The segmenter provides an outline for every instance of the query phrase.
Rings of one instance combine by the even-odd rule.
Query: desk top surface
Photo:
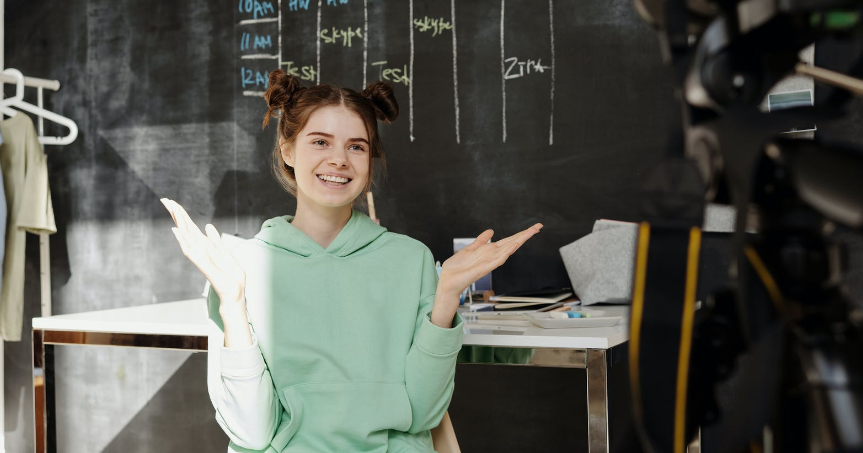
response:
[[[33,318],[33,329],[60,331],[105,332],[133,334],[207,336],[208,320],[205,298],[80,313]],[[628,306],[605,306],[602,310],[623,316],[621,322],[614,327],[594,328],[547,329],[535,326],[526,321],[517,325],[506,325],[466,322],[464,328],[464,345],[515,347],[582,349],[607,349],[625,342],[628,338]]]

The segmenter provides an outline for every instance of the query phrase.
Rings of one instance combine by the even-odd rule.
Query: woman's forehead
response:
[[[318,109],[311,114],[302,132],[303,136],[313,132],[320,132],[340,138],[363,138],[368,140],[368,134],[364,123],[360,116],[356,113],[343,106],[326,106]]]

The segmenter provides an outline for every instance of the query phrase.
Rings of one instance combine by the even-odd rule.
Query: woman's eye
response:
[[[325,140],[321,139],[318,139],[311,142],[315,145],[320,146],[324,146],[327,144]]]
[[[361,151],[365,151],[365,150],[361,145],[355,144],[353,145],[351,145],[349,149],[354,150]]]

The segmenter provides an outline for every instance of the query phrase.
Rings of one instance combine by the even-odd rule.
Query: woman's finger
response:
[[[219,267],[223,267],[227,271],[236,271],[237,266],[234,259],[229,250],[222,240],[220,234],[212,224],[205,224],[205,230],[208,238],[211,243],[213,256],[213,260],[217,262]]]
[[[192,220],[184,208],[180,205],[172,200],[168,200],[173,206],[173,212],[175,215],[180,227],[188,232],[195,232],[199,234],[203,235],[203,233]]]
[[[197,226],[191,219],[184,208],[169,198],[168,202],[172,205],[173,211],[178,221],[178,225],[180,229],[185,235],[187,242],[191,247],[200,248],[203,253],[211,255],[217,252],[213,244],[208,240]],[[212,262],[214,261],[212,256],[207,258]]]
[[[221,247],[222,243],[218,232],[215,227],[211,224],[205,224],[205,231],[207,236],[215,245],[217,249]]]
[[[180,205],[174,201],[170,199],[165,199],[165,204],[171,214],[174,221],[178,228],[185,228],[179,217],[178,211],[183,209]]]
[[[540,231],[543,225],[540,223],[538,223],[533,226],[509,237],[500,240],[496,242],[499,246],[504,247],[509,245],[513,242],[518,242],[523,244],[528,239]]]
[[[171,230],[179,244],[184,255],[188,257],[190,251],[188,246],[184,238],[183,239],[177,227],[172,227]]]
[[[173,221],[177,224],[177,220],[173,212],[173,207],[170,203],[170,200],[166,198],[161,198],[160,201],[168,211],[172,217]]]
[[[243,268],[234,256],[230,248],[223,242],[221,235],[213,224],[207,224],[205,227],[211,240],[213,240],[219,260],[219,267],[226,273],[244,280],[245,276],[245,272]]]
[[[504,244],[500,244],[501,240],[494,244],[500,245],[494,249],[492,254],[486,259],[494,265],[490,270],[495,269],[500,266],[524,244],[535,232],[520,240],[515,240]]]
[[[178,228],[171,228],[177,238],[183,252],[186,257],[193,261],[194,264],[199,267],[202,265],[204,260],[200,249],[194,246],[190,241],[190,239],[187,234]]]
[[[211,282],[213,278],[217,278],[220,273],[218,269],[206,254],[201,253],[189,244],[188,240],[182,231],[177,228],[171,228],[184,254]]]
[[[475,240],[474,242],[467,246],[463,248],[464,250],[471,251],[475,250],[482,245],[486,243],[490,240],[494,233],[492,229],[487,229],[480,234]]]

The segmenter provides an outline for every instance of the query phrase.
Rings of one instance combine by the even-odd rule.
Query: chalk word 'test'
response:
[[[297,67],[298,66],[293,66],[294,62],[292,61],[288,61],[286,62],[282,62],[280,66],[285,66],[285,71],[289,74],[298,77],[302,80],[309,81],[315,80],[317,73],[314,66],[310,65],[303,66]]]
[[[336,43],[341,37],[342,45],[348,47],[352,47],[352,38],[357,37],[362,38],[362,31],[360,27],[344,29],[337,29],[333,27],[329,30],[321,30],[320,34],[320,38],[324,40],[325,43]]]
[[[511,57],[504,60],[506,67],[504,79],[513,79],[523,77],[526,75],[538,73],[543,73],[552,67],[548,66],[543,66],[540,59],[535,60],[529,59],[525,61],[519,61],[517,57]]]
[[[385,61],[379,61],[377,62],[372,62],[371,65],[379,67],[379,79],[393,82],[394,83],[402,83],[406,86],[411,83],[407,75],[407,64],[402,68],[387,68],[383,67],[388,63]]]
[[[275,14],[275,9],[271,1],[247,0],[239,0],[239,11],[242,13],[253,13],[254,20],[269,14]]]
[[[414,19],[414,26],[421,32],[433,31],[432,36],[436,36],[443,31],[452,29],[453,27],[451,22],[446,22],[443,18],[435,19],[431,19],[426,15],[423,19]]]

